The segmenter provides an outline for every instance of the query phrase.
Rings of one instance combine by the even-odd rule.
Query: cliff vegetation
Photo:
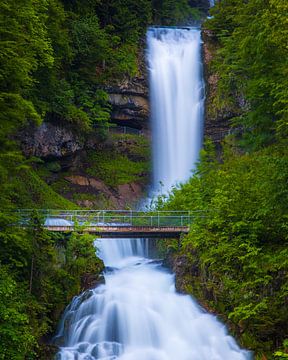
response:
[[[225,319],[240,341],[241,345],[254,351],[256,359],[284,359],[288,357],[287,339],[288,333],[287,320],[288,291],[287,234],[288,195],[287,108],[288,95],[287,88],[287,1],[259,1],[225,0],[220,2],[211,10],[212,18],[205,23],[204,27],[214,50],[215,57],[209,66],[210,75],[214,75],[213,97],[209,99],[210,111],[227,113],[227,109],[238,109],[229,118],[230,134],[222,142],[221,156],[215,152],[215,146],[208,140],[205,145],[197,169],[187,184],[179,185],[169,195],[166,203],[158,199],[159,207],[165,209],[197,210],[188,236],[183,239],[181,249],[174,248],[174,268],[176,272],[178,289],[194,294],[209,309]]]

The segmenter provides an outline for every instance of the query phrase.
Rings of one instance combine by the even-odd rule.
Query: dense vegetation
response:
[[[287,17],[288,3],[284,0],[269,1],[259,0],[254,0],[246,2],[239,0],[226,0],[220,3],[211,11],[214,17],[205,26],[213,32],[214,40],[221,48],[218,52],[218,57],[215,63],[215,70],[220,76],[218,95],[215,99],[215,103],[219,106],[234,102],[242,103],[242,113],[240,117],[234,120],[234,124],[241,126],[245,132],[244,137],[246,148],[253,149],[270,143],[279,138],[287,136],[288,114],[287,100],[288,96],[287,55]]]
[[[103,265],[96,259],[92,239],[79,233],[58,237],[44,230],[41,218],[35,212],[35,217],[26,230],[15,227],[18,220],[14,210],[18,208],[75,208],[74,204],[60,196],[56,184],[54,189],[45,182],[47,171],[42,177],[40,173],[50,168],[50,174],[56,171],[57,163],[42,164],[37,158],[24,158],[18,145],[19,131],[33,125],[39,125],[43,120],[76,129],[82,137],[98,128],[102,129],[108,126],[111,111],[105,86],[112,85],[119,80],[136,75],[138,71],[138,50],[148,25],[155,21],[167,23],[178,22],[199,14],[188,7],[188,0],[175,1],[171,0],[155,1],[111,0],[63,0],[25,1],[3,0],[0,4],[0,162],[1,205],[0,218],[0,359],[17,359],[50,358],[48,354],[41,350],[41,344],[49,333],[55,329],[55,323],[64,307],[74,294],[78,293],[82,287],[81,280],[86,273],[99,273]],[[116,171],[111,166],[109,157],[101,159],[97,171],[104,177],[109,177],[113,186],[135,178],[139,169],[144,171],[148,165],[143,162],[135,165],[126,156],[117,154],[117,166],[122,166],[119,173],[110,178],[110,172]],[[125,160],[125,164],[120,164],[119,160]],[[100,156],[94,152],[91,157]]]
[[[184,274],[179,281],[183,289],[193,294],[211,310],[223,316],[244,346],[255,351],[256,359],[284,359],[288,357],[287,325],[288,285],[287,239],[288,189],[287,112],[287,54],[287,2],[268,0],[225,0],[218,3],[212,11],[213,18],[206,22],[205,28],[209,29],[214,48],[218,48],[212,70],[218,77],[217,95],[213,100],[216,109],[239,107],[242,114],[231,120],[231,126],[237,127],[237,135],[226,136],[220,159],[211,143],[207,142],[197,169],[189,182],[174,189],[165,204],[158,203],[162,208],[200,211],[193,221],[189,235],[183,239],[181,250],[175,255],[184,265]]]
[[[287,254],[287,198],[288,160],[287,143],[284,142],[250,154],[239,154],[237,147],[230,144],[226,145],[222,164],[218,161],[212,150],[203,151],[201,162],[196,173],[189,182],[173,192],[164,208],[200,211],[193,220],[190,233],[182,242],[181,254],[188,254],[187,278],[182,279],[185,289],[203,301],[211,309],[225,315],[229,319],[236,334],[241,337],[242,344],[258,352],[268,352],[281,345],[287,336]]]
[[[47,352],[49,351],[45,345],[45,336],[55,330],[55,325],[58,320],[63,309],[75,294],[79,293],[83,287],[86,274],[95,274],[95,278],[103,268],[102,262],[95,255],[95,250],[93,246],[94,237],[81,234],[81,229],[76,233],[58,236],[43,229],[40,215],[35,212],[34,216],[25,230],[17,228],[10,221],[18,222],[17,217],[10,214],[1,214],[0,292],[0,359],[33,359],[37,354],[38,358],[47,359]]]

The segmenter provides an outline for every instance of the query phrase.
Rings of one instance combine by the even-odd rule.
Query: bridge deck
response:
[[[146,237],[179,237],[183,233],[188,233],[190,227],[186,226],[165,226],[161,227],[151,226],[95,226],[88,226],[80,230],[83,232],[94,234],[104,238],[114,237],[115,238],[123,238],[127,237],[131,238]],[[45,226],[46,230],[57,232],[72,232],[75,230],[74,226]]]

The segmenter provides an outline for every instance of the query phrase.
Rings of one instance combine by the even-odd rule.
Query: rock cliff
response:
[[[127,126],[138,129],[148,129],[149,111],[148,88],[146,77],[142,76],[143,77],[136,77],[130,80],[122,82],[117,86],[107,88],[109,95],[109,100],[112,106],[111,121],[118,125]]]
[[[149,112],[148,89],[145,70],[143,74],[131,79],[127,79],[105,89],[109,95],[109,100],[112,106],[111,122],[119,126],[108,131],[105,140],[98,128],[86,135],[66,122],[44,121],[39,127],[31,126],[23,130],[18,137],[24,155],[28,158],[34,157],[39,158],[42,164],[35,165],[35,169],[54,190],[80,206],[92,208],[97,207],[125,208],[140,200],[149,178],[149,157]],[[115,169],[111,169],[108,164],[116,163]],[[127,169],[121,168],[121,160],[125,163]]]

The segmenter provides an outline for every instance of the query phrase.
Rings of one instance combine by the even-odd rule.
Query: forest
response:
[[[92,236],[81,234],[81,229],[71,235],[58,236],[43,229],[43,220],[37,210],[25,230],[14,225],[18,222],[17,207],[32,207],[36,209],[46,204],[53,204],[55,208],[75,208],[75,204],[62,197],[41,180],[33,168],[41,159],[23,156],[19,144],[19,135],[27,126],[37,126],[44,121],[66,124],[77,129],[84,137],[99,127],[104,131],[109,127],[111,109],[105,87],[125,77],[134,77],[139,71],[139,52],[145,45],[146,28],[152,24],[185,25],[188,21],[204,19],[208,6],[205,2],[182,0],[121,0],[54,0],[32,1],[3,0],[0,4],[0,178],[1,189],[0,232],[0,360],[45,359],[56,350],[47,346],[47,340],[54,331],[61,313],[72,297],[82,290],[86,274],[102,272],[103,264],[95,255]],[[209,309],[223,317],[242,345],[255,351],[257,359],[288,359],[288,250],[287,246],[288,162],[287,142],[288,122],[288,18],[288,3],[284,0],[221,0],[210,11],[211,17],[203,23],[203,29],[209,32],[215,55],[208,71],[217,76],[217,91],[211,102],[211,110],[220,113],[229,109],[235,115],[230,120],[231,134],[223,140],[221,154],[208,139],[205,144],[197,169],[188,183],[174,187],[168,197],[158,198],[158,207],[162,209],[201,210],[205,216],[195,217],[189,235],[183,239],[180,251],[167,244],[175,258],[185,255],[187,264],[182,290],[191,293]],[[31,203],[25,187],[34,182],[40,190]]]

